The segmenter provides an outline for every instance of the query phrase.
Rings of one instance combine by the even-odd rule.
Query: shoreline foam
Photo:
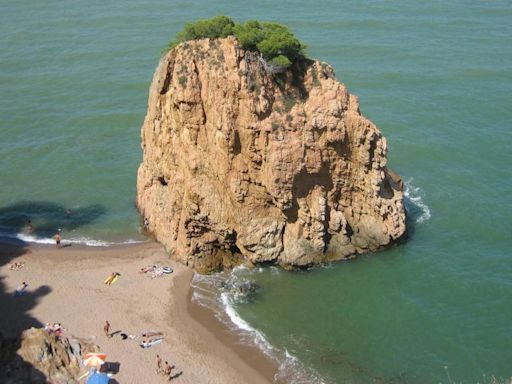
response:
[[[237,338],[236,346],[241,345],[247,348],[255,348],[276,366],[274,375],[271,379],[275,384],[288,383],[292,384],[313,383],[324,384],[327,380],[312,368],[307,366],[296,357],[290,354],[288,350],[279,348],[271,343],[265,334],[251,325],[240,316],[236,310],[235,303],[239,300],[245,300],[243,293],[218,290],[218,287],[233,281],[243,282],[247,279],[236,273],[241,272],[245,275],[247,268],[243,267],[237,267],[232,271],[219,273],[211,275],[203,275],[195,274],[191,282],[190,305],[197,308],[204,308],[231,334],[231,338]],[[257,268],[249,273],[258,273],[261,268]]]
[[[117,242],[113,241],[101,240],[80,236],[67,238],[62,240],[62,245],[82,245],[92,247],[106,247],[146,243],[151,241],[149,240],[143,240],[129,239]],[[7,239],[18,240],[28,244],[49,245],[55,245],[55,240],[50,237],[41,237],[20,232],[0,232],[0,239],[3,238]]]

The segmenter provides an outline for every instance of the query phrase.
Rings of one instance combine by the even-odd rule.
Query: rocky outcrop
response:
[[[191,41],[181,44],[163,57],[154,75],[149,95],[148,111],[142,128],[143,161],[138,170],[137,205],[143,216],[148,219],[149,229],[174,257],[202,272],[208,272],[246,260],[253,263],[272,262],[288,267],[309,265],[328,260],[337,260],[385,246],[402,236],[406,230],[402,186],[399,176],[387,170],[386,163],[387,146],[385,139],[375,125],[361,115],[357,97],[349,94],[345,86],[336,80],[333,69],[325,63],[307,60],[297,63],[284,74],[272,75],[266,72],[257,54],[243,51],[234,37],[224,39]]]
[[[81,365],[82,357],[85,353],[98,351],[98,346],[80,339],[72,338],[57,338],[54,334],[50,334],[41,329],[32,328],[24,331],[18,340],[7,340],[0,337],[0,362],[2,366],[0,374],[0,382],[7,384],[39,383],[41,384],[52,383],[56,384],[79,383],[78,378],[87,370]]]

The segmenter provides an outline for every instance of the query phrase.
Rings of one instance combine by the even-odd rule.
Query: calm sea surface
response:
[[[39,242],[60,227],[64,238],[79,242],[119,242],[143,240],[134,204],[136,169],[141,160],[140,129],[146,110],[149,83],[163,48],[185,22],[224,13],[240,20],[254,18],[285,23],[308,45],[308,55],[332,63],[339,79],[360,99],[362,112],[378,125],[388,140],[390,165],[407,180],[410,234],[407,244],[347,263],[341,263],[300,273],[287,273],[271,268],[236,273],[239,278],[255,282],[260,288],[250,300],[233,300],[230,304],[251,329],[256,329],[276,348],[297,359],[320,380],[330,383],[435,383],[452,381],[459,383],[490,382],[489,376],[512,376],[512,96],[512,4],[508,1],[316,1],[128,1],[4,1],[0,7],[0,233],[21,233],[27,220],[31,219]],[[290,373],[288,381],[305,382],[309,380]]]

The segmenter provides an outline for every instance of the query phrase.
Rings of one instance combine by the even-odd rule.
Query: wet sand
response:
[[[5,336],[14,336],[31,326],[42,326],[46,323],[61,322],[68,334],[93,340],[107,355],[107,362],[119,362],[119,372],[113,377],[120,383],[156,383],[167,381],[155,372],[157,354],[176,367],[173,373],[179,375],[174,381],[180,383],[271,383],[278,366],[256,348],[241,345],[235,336],[206,309],[191,302],[190,282],[194,273],[181,264],[171,261],[161,245],[151,242],[140,244],[110,247],[88,247],[75,245],[58,249],[50,246],[28,245],[10,245],[0,241],[0,326]],[[140,334],[145,330],[159,330],[165,334],[164,342],[147,349],[140,348],[136,340],[122,340],[118,334],[108,339],[103,333],[103,325],[106,319],[111,323],[113,332],[120,331],[130,334]],[[169,265],[175,270],[172,274],[154,279],[139,273],[140,268],[150,264]],[[25,296],[13,298],[11,294],[23,280],[30,284]],[[121,274],[117,282],[109,287],[103,283],[109,274],[115,271]],[[9,265],[17,261],[25,261],[25,267],[18,271],[9,271]]]

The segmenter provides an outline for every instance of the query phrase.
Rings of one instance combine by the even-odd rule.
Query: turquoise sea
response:
[[[241,21],[254,18],[285,23],[308,45],[308,54],[332,64],[339,78],[360,100],[362,113],[377,124],[389,141],[389,165],[407,181],[410,234],[405,244],[346,263],[338,263],[293,274],[270,268],[196,279],[196,290],[219,286],[214,280],[243,282],[259,288],[250,296],[210,290],[207,295],[223,309],[245,341],[256,343],[283,364],[276,382],[375,383],[491,383],[491,376],[512,377],[512,95],[512,3],[508,1],[289,1],[201,1],[87,0],[68,1],[4,0],[0,8],[0,234],[44,242],[58,228],[62,228],[64,239],[95,245],[144,240],[134,203],[136,170],[141,160],[140,129],[146,110],[149,84],[163,47],[186,22],[223,13]],[[35,229],[31,237],[19,235],[30,218]]]

